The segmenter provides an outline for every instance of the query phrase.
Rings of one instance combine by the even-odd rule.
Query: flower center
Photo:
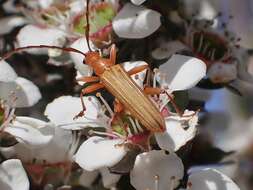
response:
[[[208,32],[198,31],[193,34],[193,51],[199,55],[197,56],[203,58],[206,60],[212,61],[216,61],[222,59],[228,52],[227,42],[218,35],[214,33]]]
[[[111,31],[111,22],[115,15],[116,15],[116,11],[111,3],[101,2],[101,3],[97,3],[91,6],[89,12],[89,13],[90,33],[91,37],[101,37],[101,35],[105,35],[105,31],[107,33]],[[86,20],[85,13],[81,14],[76,17],[75,18],[73,22],[73,31],[78,34],[85,34],[86,26],[87,22]]]
[[[47,25],[52,26],[64,24],[67,17],[68,17],[68,13],[69,9],[68,5],[63,3],[64,4],[55,4],[50,7],[47,9],[42,10],[39,14],[40,17],[42,22]]]

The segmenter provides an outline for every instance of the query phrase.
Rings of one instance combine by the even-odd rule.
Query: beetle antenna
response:
[[[87,43],[89,51],[92,51],[90,46],[89,39],[89,32],[90,28],[89,19],[89,2],[91,1],[87,0],[86,1],[86,15],[85,13],[86,17],[86,20],[85,33]]]
[[[8,58],[14,54],[20,52],[21,52],[27,49],[38,49],[40,48],[57,49],[67,52],[71,52],[78,53],[84,56],[86,56],[86,54],[76,49],[69,47],[60,47],[56,46],[42,45],[34,45],[30,46],[26,46],[18,48],[15,49],[9,52],[8,52],[1,57],[0,60],[1,61]]]

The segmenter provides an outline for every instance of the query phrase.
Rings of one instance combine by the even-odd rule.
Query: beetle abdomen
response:
[[[120,101],[131,114],[135,117],[148,129],[154,132],[163,132],[165,129],[165,123],[164,119],[160,113],[158,109],[149,98],[137,85],[128,75],[121,65],[118,64],[111,67],[107,70],[101,75],[101,81],[105,86],[106,89]]]

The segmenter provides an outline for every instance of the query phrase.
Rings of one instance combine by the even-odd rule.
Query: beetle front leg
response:
[[[144,71],[144,70],[149,68],[149,66],[147,65],[140,65],[142,66],[138,66],[136,67],[131,69],[127,72],[130,76],[138,73]]]
[[[95,83],[97,84],[93,84],[83,89],[82,90],[80,94],[81,103],[82,107],[82,111],[73,118],[73,119],[77,119],[78,117],[82,117],[84,115],[84,111],[86,111],[86,108],[83,100],[83,96],[86,94],[88,94],[95,91],[100,89],[105,87],[104,86],[102,83]]]

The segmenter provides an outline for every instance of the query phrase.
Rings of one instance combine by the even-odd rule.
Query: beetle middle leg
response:
[[[97,83],[93,84],[83,89],[82,90],[80,94],[81,103],[82,107],[82,111],[73,118],[76,119],[79,117],[82,117],[84,115],[84,111],[86,111],[86,109],[85,105],[83,101],[83,96],[86,94],[93,92],[102,88],[104,88],[104,85],[101,83]]]

